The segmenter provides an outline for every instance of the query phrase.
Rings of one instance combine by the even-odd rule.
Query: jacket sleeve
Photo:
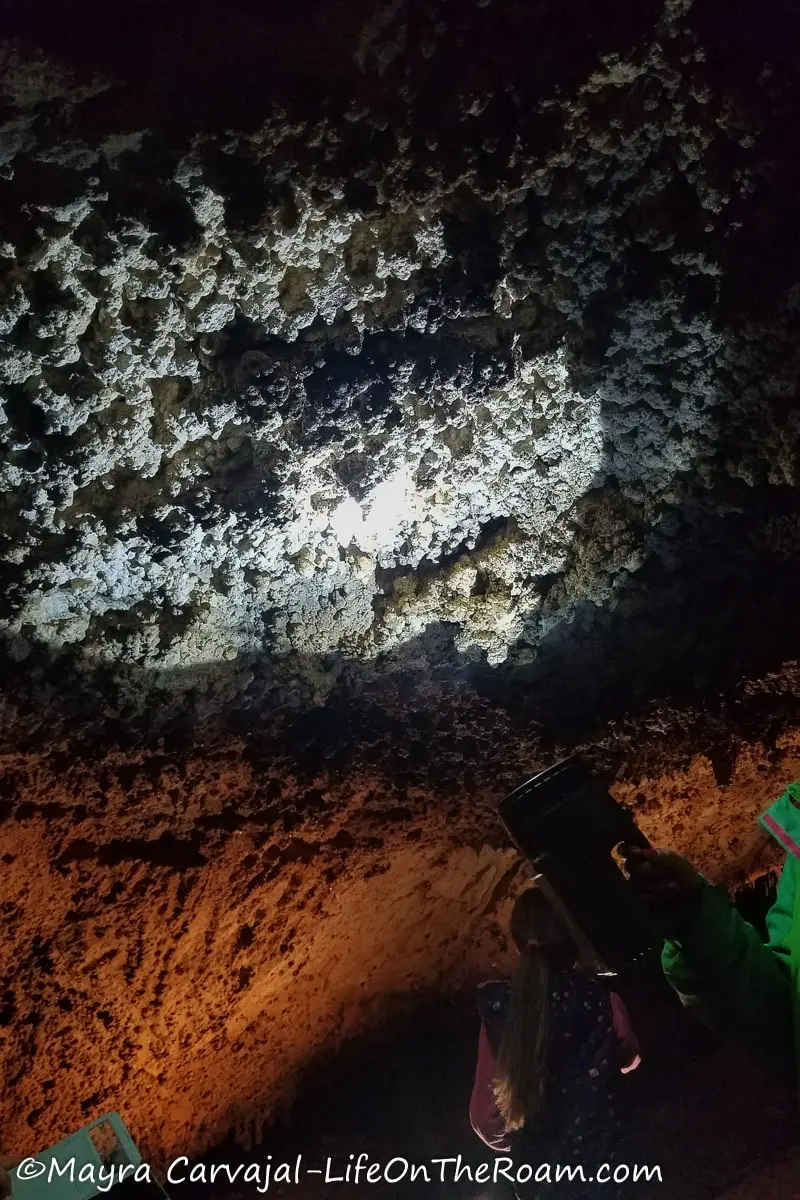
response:
[[[495,1151],[504,1152],[510,1150],[510,1142],[502,1115],[499,1110],[494,1093],[494,1086],[497,1069],[495,1057],[492,1051],[486,1027],[482,1025],[480,1030],[477,1067],[469,1109],[470,1122],[473,1129],[485,1144]]]
[[[792,926],[799,866],[790,855],[782,872],[776,900],[767,918],[768,941],[763,944],[755,928],[741,918],[724,890],[705,882],[698,914],[680,941],[666,941],[662,955],[663,971],[685,1005],[718,1034],[737,1041],[773,1071],[788,1075],[794,1068],[793,1041],[793,989],[790,971],[788,942]]]

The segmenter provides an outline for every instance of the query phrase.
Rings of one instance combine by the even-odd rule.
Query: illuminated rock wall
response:
[[[458,987],[505,954],[501,930],[515,866],[493,816],[497,799],[525,773],[576,746],[612,774],[651,835],[697,854],[718,878],[748,875],[754,813],[796,771],[798,320],[800,275],[792,31],[679,3],[541,5],[488,3],[278,4],[268,23],[257,6],[100,6],[85,2],[85,23],[34,4],[10,18],[0,74],[0,288],[2,737],[3,1075],[14,1091],[2,1138],[11,1151],[53,1138],[103,1108],[118,1106],[151,1147],[203,1144],[271,1113],[316,1055],[418,990]]]

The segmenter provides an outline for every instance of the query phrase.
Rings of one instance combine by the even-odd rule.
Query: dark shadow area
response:
[[[576,601],[572,617],[542,638],[536,664],[522,669],[511,663],[492,669],[476,668],[479,686],[499,704],[517,709],[521,703],[531,715],[543,720],[556,741],[590,735],[592,729],[616,716],[642,714],[660,701],[721,711],[741,680],[758,678],[800,655],[800,631],[793,616],[794,598],[800,586],[800,562],[792,551],[782,559],[766,543],[768,522],[781,512],[793,519],[800,514],[799,495],[791,488],[744,490],[734,511],[726,516],[693,506],[668,513],[669,548],[664,554],[658,544],[663,537],[658,525],[644,536],[650,551],[642,567],[614,591],[613,606],[606,608],[590,601]],[[787,713],[794,708],[787,695]]]
[[[65,738],[89,761],[103,759],[112,745],[130,751],[141,748],[178,758],[236,737],[243,740],[245,756],[271,774],[285,769],[310,782],[321,773],[333,781],[362,766],[388,772],[398,787],[418,787],[464,797],[486,790],[495,796],[578,744],[591,759],[591,743],[611,720],[627,731],[616,747],[599,752],[598,767],[636,771],[638,737],[652,773],[701,753],[710,757],[720,784],[728,783],[738,740],[760,740],[770,748],[779,732],[800,718],[800,702],[793,673],[774,670],[798,651],[791,575],[752,566],[722,583],[736,589],[738,603],[707,609],[702,588],[717,565],[708,558],[697,562],[690,593],[676,580],[672,591],[634,590],[628,609],[593,610],[594,624],[588,633],[569,623],[544,641],[540,661],[532,667],[486,667],[455,651],[453,626],[436,624],[387,655],[368,661],[328,654],[275,659],[241,655],[237,661],[157,672],[130,665],[94,665],[79,651],[54,652],[35,648],[21,662],[2,652],[2,690],[14,715],[7,751],[64,753]],[[307,680],[329,677],[325,699],[313,699]],[[11,816],[14,790],[10,783],[0,805]],[[768,672],[775,672],[762,685],[749,686]],[[764,636],[752,637],[756,621]]]
[[[194,133],[253,128],[274,113],[275,104],[290,103],[301,111],[337,113],[355,92],[360,100],[379,97],[391,121],[406,105],[380,78],[381,35],[388,44],[400,23],[408,28],[408,38],[398,39],[406,57],[401,63],[389,46],[390,76],[412,62],[418,73],[416,119],[419,134],[452,112],[453,87],[464,87],[479,95],[508,78],[522,85],[527,102],[581,79],[601,54],[630,48],[646,37],[661,7],[653,0],[638,5],[580,0],[568,14],[559,5],[514,3],[502,6],[411,0],[381,9],[364,0],[235,0],[231,2],[174,0],[165,6],[153,0],[129,0],[113,6],[97,0],[81,0],[68,11],[53,0],[35,0],[23,7],[4,0],[0,8],[4,36],[38,48],[83,72],[98,72],[121,81],[124,90],[113,99],[99,97],[89,105],[100,129],[103,124],[145,126],[182,138]],[[421,69],[431,61],[426,51],[442,21],[446,28],[446,55],[439,55],[435,71]],[[456,161],[463,153],[454,124],[446,148]],[[418,184],[425,187],[425,169],[437,157],[419,162]],[[376,29],[360,49],[363,29],[372,18]],[[557,56],[537,52],[542,42],[559,47]],[[486,151],[487,179],[496,175]],[[381,139],[373,137],[369,146],[373,158]],[[368,166],[359,154],[359,172]]]
[[[542,667],[523,670],[478,667],[455,651],[453,627],[438,625],[374,662],[323,654],[272,661],[255,657],[157,673],[133,666],[94,666],[80,653],[56,653],[36,649],[20,662],[4,651],[2,689],[14,715],[6,750],[15,753],[80,754],[85,761],[104,760],[110,748],[155,753],[154,770],[166,757],[174,762],[233,739],[242,739],[244,757],[272,779],[287,771],[311,786],[319,776],[334,782],[363,767],[387,773],[397,788],[419,787],[456,798],[482,796],[478,811],[485,814],[487,802],[576,745],[602,769],[636,771],[638,739],[652,774],[701,753],[710,756],[721,784],[727,783],[739,738],[773,744],[778,733],[800,717],[800,699],[791,671],[751,690],[744,668],[770,670],[785,658],[791,633],[791,591],[771,593],[755,592],[752,608],[734,615],[742,652],[737,659],[715,652],[715,636],[731,608],[705,615],[704,640],[669,644],[669,617],[683,629],[686,595],[675,591],[672,610],[655,609],[646,592],[639,599],[649,621],[648,641],[627,642],[631,622],[618,612],[601,630],[617,634],[626,658],[618,659],[600,634],[594,642],[561,632],[558,657],[545,643]],[[758,606],[775,638],[764,654],[761,642],[744,641]],[[628,731],[617,746],[595,751],[590,742],[614,719]],[[16,810],[13,769],[9,768],[0,797],[0,815],[10,817]],[[313,700],[305,680],[329,675],[331,685],[323,702]],[[220,712],[220,696],[229,696],[229,710]],[[667,683],[656,675],[661,664]],[[699,684],[694,673],[707,672]]]
[[[736,906],[743,918],[753,925],[758,931],[762,941],[768,941],[768,932],[766,926],[766,915],[774,903],[777,895],[778,875],[773,872],[768,872],[751,883],[737,890],[735,897]]]
[[[336,1194],[355,1200],[368,1184],[347,1181],[346,1170],[363,1152],[369,1165],[399,1159],[428,1167],[430,1182],[376,1182],[369,1185],[370,1195],[398,1197],[421,1194],[467,1200],[506,1200],[513,1195],[506,1183],[476,1183],[475,1172],[480,1163],[494,1164],[494,1155],[471,1133],[468,1111],[477,1048],[478,1022],[471,994],[447,1002],[429,1003],[387,1022],[380,1032],[350,1044],[320,1065],[299,1096],[286,1123],[264,1129],[261,1141],[245,1151],[228,1142],[203,1158],[208,1163],[251,1163],[294,1164],[301,1155],[301,1171],[320,1170],[322,1175],[306,1174],[301,1183],[308,1199]],[[628,1078],[626,1128],[631,1138],[633,1163],[660,1165],[663,1183],[642,1184],[635,1195],[705,1200],[759,1160],[788,1145],[792,1129],[791,1099],[744,1067],[679,1008],[665,984],[654,977],[637,979],[625,992],[645,1049],[642,1067]],[[207,1188],[211,1197],[239,1198],[248,1195],[247,1185],[221,1183]],[[457,1158],[465,1170],[457,1183],[454,1178],[455,1164],[432,1166],[431,1159]],[[274,1194],[289,1197],[297,1192],[296,1184],[274,1184]],[[171,1189],[178,1200],[194,1194],[189,1184]],[[324,1172],[343,1181],[326,1185]]]

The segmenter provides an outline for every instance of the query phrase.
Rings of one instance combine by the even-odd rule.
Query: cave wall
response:
[[[210,1148],[230,1132],[252,1148],[266,1123],[284,1115],[301,1087],[343,1042],[433,997],[455,994],[511,961],[504,931],[513,895],[526,873],[498,829],[493,806],[530,765],[534,748],[505,743],[506,763],[480,778],[478,789],[408,788],[373,768],[317,777],[314,788],[286,775],[276,788],[263,762],[247,760],[243,744],[179,755],[113,751],[87,762],[20,754],[5,764],[14,771],[16,809],[3,828],[3,986],[0,992],[0,1053],[8,1103],[2,1109],[2,1142],[9,1153],[28,1153],[111,1108],[118,1108],[154,1162]],[[756,816],[788,779],[800,775],[800,733],[783,735],[772,749],[740,742],[730,781],[720,787],[710,759],[698,754],[682,768],[619,780],[614,789],[652,840],[684,852],[715,881],[737,883],[775,866],[775,857],[757,855]]]
[[[796,771],[797,393],[798,250],[793,66],[798,37],[787,5],[765,21],[708,3],[421,3],[165,6],[141,2],[115,8],[86,2],[66,15],[44,3],[7,11],[0,69],[0,283],[2,748],[3,1069],[15,1092],[2,1135],[11,1150],[46,1141],[117,1100],[143,1142],[159,1151],[203,1143],[269,1115],[318,1052],[378,1017],[389,998],[463,984],[505,953],[501,927],[516,869],[493,816],[496,802],[523,774],[573,748],[610,773],[650,834],[692,852],[717,879],[748,876],[754,814]]]
[[[411,818],[392,806],[385,782],[361,777],[351,789],[332,788],[319,795],[322,814],[298,822],[290,836],[268,811],[268,786],[231,751],[225,758],[191,760],[166,771],[151,759],[104,761],[101,771],[110,781],[104,804],[91,805],[75,839],[73,814],[67,805],[57,817],[51,795],[69,796],[44,764],[28,771],[30,815],[17,821],[4,841],[5,944],[24,951],[5,979],[2,1001],[3,1073],[10,1104],[3,1109],[3,1144],[21,1154],[109,1109],[118,1108],[155,1161],[214,1144],[232,1130],[245,1144],[258,1140],[263,1123],[284,1112],[313,1066],[350,1037],[439,989],[443,995],[476,980],[488,962],[507,959],[500,927],[520,864],[508,849],[467,845],[448,835],[441,816]],[[96,773],[72,769],[66,774],[83,801],[96,785]],[[126,799],[119,782],[136,773],[135,799]]]
[[[345,22],[322,70],[314,55],[274,63],[294,28],[280,5],[270,39],[257,22],[234,89],[220,87],[230,40],[257,16],[243,8],[215,57],[202,16],[193,35],[176,8],[170,21],[145,3],[119,11],[139,40],[103,59],[118,26],[93,7],[95,57],[45,8],[16,16],[3,57],[3,537],[3,630],[14,681],[11,705],[56,714],[50,681],[61,671],[128,725],[198,724],[247,702],[317,707],[348,673],[381,679],[388,663],[413,671],[423,662],[540,684],[558,674],[560,694],[576,704],[596,673],[618,693],[714,684],[787,658],[797,647],[781,605],[795,572],[797,287],[789,38],[762,32],[742,58],[735,23],[717,36],[706,7],[587,5],[568,19],[549,5],[390,4]],[[308,42],[324,60],[330,22],[310,3]],[[208,77],[187,68],[193,42]],[[252,76],[269,66],[256,100]],[[744,636],[760,616],[764,639]]]

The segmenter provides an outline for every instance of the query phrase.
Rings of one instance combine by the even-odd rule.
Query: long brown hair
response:
[[[513,907],[510,922],[510,933],[520,956],[512,983],[510,1006],[498,1052],[498,1072],[495,1088],[497,1102],[509,1132],[522,1128],[527,1119],[545,1110],[549,1036],[549,1002],[552,971],[575,966],[579,953],[566,928],[542,893],[533,886],[520,893]]]

